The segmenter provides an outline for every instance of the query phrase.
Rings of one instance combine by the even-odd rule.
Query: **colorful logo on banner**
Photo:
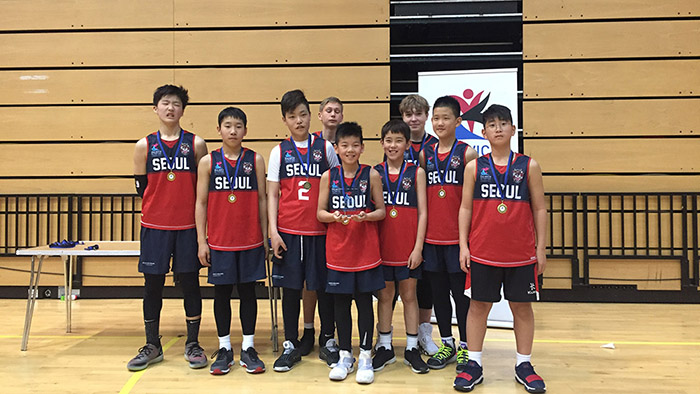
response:
[[[468,139],[484,140],[483,137],[474,133],[476,123],[482,124],[482,114],[488,104],[490,93],[482,90],[475,95],[473,89],[466,89],[462,92],[462,96],[450,95],[460,103],[461,115],[463,122],[456,130],[456,137],[461,140],[470,140]]]

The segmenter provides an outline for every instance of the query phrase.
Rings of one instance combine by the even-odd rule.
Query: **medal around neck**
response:
[[[497,206],[497,210],[500,214],[504,214],[507,213],[507,209],[508,211],[507,205],[503,202],[502,202]]]
[[[442,199],[446,198],[446,192],[444,188],[445,178],[446,178],[448,169],[450,165],[453,154],[457,145],[458,140],[455,140],[450,150],[450,153],[447,160],[444,173],[441,172],[439,167],[438,154],[439,142],[435,145],[434,152],[435,167],[441,186],[438,192],[438,197]]]
[[[174,172],[172,171],[170,171],[167,175],[167,180],[172,182],[173,181],[176,179],[176,176]]]
[[[438,193],[438,197],[442,199],[444,199],[446,196],[446,191],[442,188],[440,189],[439,189]]]
[[[497,174],[493,160],[491,154],[489,154],[489,161],[491,173],[496,184],[497,184],[499,193],[500,193],[501,203],[497,207],[497,212],[500,214],[506,214],[508,209],[507,205],[504,203],[505,197],[505,192],[509,177],[510,167],[511,163],[513,159],[513,153],[514,152],[510,151],[506,168],[506,171],[504,175],[504,182],[503,186],[498,180]]]
[[[160,131],[158,131],[156,135],[158,144],[165,157],[166,161],[167,169],[168,167],[169,172],[166,177],[167,180],[171,182],[175,180],[176,176],[173,170],[175,167],[175,159],[180,151],[181,146],[184,134],[184,132],[181,128],[177,147],[174,154],[172,158],[167,155],[165,151],[164,145],[161,140]]]
[[[386,183],[388,191],[388,195],[387,196],[388,200],[388,204],[395,204],[396,198],[399,188],[402,183],[404,172],[406,166],[406,162],[404,161],[399,171],[399,175],[397,183],[396,190],[392,191],[390,181],[389,179],[388,166],[387,162],[384,163],[384,179]],[[388,215],[392,218],[396,218],[398,216],[398,212],[394,206],[390,211]]]
[[[310,190],[312,186],[310,182],[309,181],[305,181],[303,184],[303,188],[306,190]]]
[[[390,211],[390,217],[392,218],[396,218],[398,215],[398,210],[397,212],[396,208],[392,208]]]
[[[232,192],[231,192],[228,197],[228,202],[233,204],[234,203],[238,200],[237,199],[236,195]]]
[[[242,148],[239,154],[236,165],[233,180],[229,175],[228,168],[228,164],[222,147],[220,151],[227,180],[229,180],[229,186],[231,191],[228,196],[227,201],[232,204],[236,202],[237,198],[234,192],[234,185],[236,181],[240,165],[243,160],[244,156],[246,152],[244,148]]]

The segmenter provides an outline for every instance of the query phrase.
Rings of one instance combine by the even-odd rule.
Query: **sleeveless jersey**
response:
[[[299,160],[294,143],[289,139],[283,140],[280,144],[280,170],[279,174],[280,194],[278,213],[278,229],[286,233],[301,235],[322,235],[326,233],[326,225],[318,221],[316,217],[320,180],[321,175],[329,168],[328,159],[326,153],[326,141],[320,138],[312,138],[311,147],[298,149],[303,163]],[[311,188],[307,190],[304,186],[307,181],[311,184]],[[310,156],[307,155],[307,149],[311,150]],[[310,160],[306,168],[307,156]]]
[[[338,271],[351,272],[368,270],[376,267],[381,264],[377,223],[368,221],[360,222],[350,220],[347,225],[337,222],[329,223],[326,241],[326,259],[328,268]],[[345,183],[345,197],[340,182],[345,182],[340,165],[330,170],[328,211],[333,212],[337,210],[348,215],[356,214],[362,211],[369,212],[374,211],[374,205],[371,200],[370,173],[371,167],[364,165],[360,165],[360,170],[352,185]]]
[[[389,175],[398,177],[389,183],[391,188],[387,189],[387,181],[385,177],[385,170],[386,162],[374,166],[376,171],[382,176],[383,194],[387,213],[385,219],[378,222],[381,256],[383,265],[396,266],[405,266],[414,247],[417,233],[418,214],[417,209],[418,204],[416,188],[417,175],[417,166],[407,161],[400,185],[398,178],[399,174]],[[396,209],[397,217],[391,217],[391,209]]]
[[[428,146],[432,145],[438,142],[438,140],[435,136],[425,133],[424,140],[417,144],[413,142],[410,142],[410,146],[408,150],[404,154],[404,160],[409,161],[416,165],[419,165],[419,157],[421,149],[421,144],[423,149]]]
[[[428,210],[428,221],[426,235],[426,243],[438,245],[453,245],[459,243],[458,214],[461,201],[464,170],[466,164],[464,159],[468,144],[457,140],[452,157],[448,163],[449,154],[444,159],[440,160],[435,151],[437,143],[424,147],[424,153],[426,165],[427,185],[426,189]],[[444,199],[439,197],[439,192],[444,187],[445,195]],[[437,158],[440,174],[435,164]],[[441,176],[444,182],[444,186],[440,183]]]
[[[520,154],[515,154],[515,158],[510,167],[510,172],[505,187],[505,198],[504,203],[508,206],[505,214],[498,213],[497,208],[501,201],[499,188],[496,182],[503,185],[505,176],[506,166],[495,166],[498,179],[494,181],[489,162],[490,154],[477,158],[472,215],[469,240],[471,259],[482,264],[503,267],[514,267],[528,265],[536,262],[534,221],[531,209],[528,182],[530,157]]]
[[[147,171],[148,183],[143,198],[141,223],[143,227],[162,230],[179,230],[195,228],[194,210],[196,195],[196,180],[197,172],[194,140],[196,135],[183,130],[182,141],[175,141],[174,147],[169,147],[164,140],[162,146],[158,143],[157,132],[151,134],[146,137],[148,146],[147,159]],[[172,181],[168,180],[168,175],[170,171],[168,167],[168,158],[174,160],[173,171],[176,178]],[[176,151],[179,144],[179,151]]]
[[[253,249],[263,245],[261,225],[259,219],[258,188],[255,161],[256,155],[254,151],[242,147],[239,159],[233,162],[223,157],[220,150],[211,151],[211,160],[207,215],[207,226],[208,244],[211,249],[222,251],[237,251]],[[229,199],[232,192],[235,197],[235,202],[231,203]],[[229,178],[227,179],[225,166],[227,166]],[[238,175],[234,175],[238,165]]]

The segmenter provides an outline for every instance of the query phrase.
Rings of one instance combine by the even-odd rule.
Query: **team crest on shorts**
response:
[[[524,176],[524,171],[521,169],[514,169],[513,172],[512,176],[514,181],[516,184],[520,184],[523,180]]]
[[[322,151],[317,149],[318,150],[313,150],[312,154],[314,162],[321,162],[323,158],[323,153]]]
[[[180,151],[183,155],[185,155],[189,154],[191,150],[191,146],[187,143],[183,143],[185,144],[181,144]]]
[[[358,185],[359,185],[359,188],[362,193],[365,193],[367,189],[368,184],[367,180],[361,180]]]
[[[451,158],[450,167],[451,168],[455,169],[459,167],[461,163],[461,160],[459,156],[454,156]]]
[[[162,155],[162,151],[160,149],[157,142],[156,144],[155,142],[151,148],[150,152],[152,157],[157,157]]]
[[[410,178],[404,178],[402,181],[402,185],[401,185],[404,191],[408,191],[411,188],[412,184],[412,179]]]
[[[244,173],[247,175],[249,175],[251,174],[253,170],[253,166],[252,163],[248,162],[244,162],[242,165]]]
[[[285,163],[293,163],[295,160],[294,156],[291,154],[292,152],[291,150],[287,150],[285,153],[284,158]]]
[[[218,162],[216,162],[214,166],[214,174],[219,175],[223,175],[225,171],[224,170],[222,167],[222,162],[220,161]]]

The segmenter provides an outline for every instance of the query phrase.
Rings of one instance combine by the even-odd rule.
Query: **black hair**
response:
[[[299,105],[304,104],[308,112],[310,112],[310,108],[308,102],[302,90],[297,89],[286,92],[283,96],[280,103],[281,105],[281,111],[284,118],[288,113],[289,113],[294,111]]]
[[[506,120],[512,123],[512,118],[511,111],[505,106],[497,104],[493,104],[486,109],[482,114],[484,126],[488,121],[496,119]]]
[[[182,103],[183,110],[187,105],[189,101],[188,90],[181,86],[167,84],[157,88],[153,95],[153,105],[157,106],[159,101],[165,96],[170,95],[175,95],[179,98]]]
[[[461,111],[459,102],[454,98],[450,96],[444,96],[437,98],[433,106],[433,112],[437,108],[442,107],[446,107],[452,110],[456,118],[461,117]]]
[[[336,133],[336,144],[338,144],[342,138],[353,137],[358,137],[361,143],[363,143],[362,127],[355,122],[342,122],[338,127]]]
[[[247,117],[245,113],[239,108],[230,106],[230,107],[225,108],[219,113],[218,118],[218,125],[221,126],[222,122],[227,116],[232,118],[242,120],[244,127],[247,127]]]
[[[387,122],[382,126],[381,133],[381,139],[384,139],[386,135],[390,132],[395,133],[402,134],[405,138],[408,143],[410,140],[410,127],[402,120],[394,119]]]

